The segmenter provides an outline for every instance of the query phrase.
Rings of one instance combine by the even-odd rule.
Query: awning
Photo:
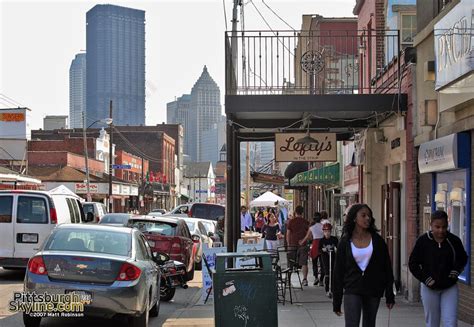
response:
[[[340,181],[340,163],[335,163],[324,167],[311,169],[311,170],[299,173],[294,177],[290,181],[290,185],[294,186],[311,185],[319,185],[332,186],[339,185]]]

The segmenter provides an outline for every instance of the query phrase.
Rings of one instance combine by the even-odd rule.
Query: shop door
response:
[[[401,220],[400,205],[400,199],[401,195],[400,188],[400,183],[393,182],[382,186],[383,201],[382,212],[382,235],[386,241],[392,262],[392,266],[397,290],[399,290],[401,281],[401,264],[400,255],[401,251],[400,236],[400,224]]]

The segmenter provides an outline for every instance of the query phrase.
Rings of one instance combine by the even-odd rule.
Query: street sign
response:
[[[195,190],[196,193],[206,193],[209,191],[207,190]]]
[[[114,169],[130,169],[132,168],[131,165],[125,165],[117,164],[113,164],[112,167]]]

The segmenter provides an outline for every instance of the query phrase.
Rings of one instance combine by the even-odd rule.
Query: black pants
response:
[[[380,297],[374,297],[362,295],[348,294],[344,294],[344,307],[345,327],[359,327],[361,315],[361,311],[363,316],[363,320],[362,327],[376,327],[376,317],[379,306],[380,301]]]
[[[324,282],[326,292],[329,292],[329,279],[330,277],[331,278],[331,291],[332,293],[333,279],[334,267],[335,261],[335,257],[331,251],[332,258],[331,256],[331,277],[330,276],[329,261],[329,255],[331,254],[323,252],[320,256],[321,266],[322,266],[321,271],[322,278]]]
[[[321,255],[317,257],[312,259],[312,263],[313,275],[316,281],[317,281],[322,284],[324,280],[324,271],[322,268]]]

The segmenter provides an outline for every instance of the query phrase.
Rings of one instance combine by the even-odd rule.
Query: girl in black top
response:
[[[278,246],[278,240],[281,235],[280,230],[280,228],[276,217],[273,213],[269,213],[268,218],[269,216],[269,223],[264,225],[262,231],[263,232],[265,236],[265,240],[267,247],[268,250],[276,250]]]
[[[426,232],[418,238],[409,259],[409,268],[411,272],[421,283],[421,292],[425,315],[425,321],[427,326],[434,327],[440,326],[440,321],[443,320],[443,326],[456,326],[457,322],[458,289],[457,282],[459,274],[464,270],[468,257],[461,241],[458,237],[447,230],[448,226],[448,217],[445,211],[437,210],[431,216],[431,231]]]
[[[377,313],[381,297],[385,294],[387,308],[392,309],[394,305],[393,276],[390,257],[388,251],[387,245],[377,231],[371,209],[365,204],[354,204],[348,212],[344,227],[344,233],[338,245],[337,249],[334,278],[333,310],[338,316],[342,315],[341,306],[344,295],[345,325],[352,327],[359,326],[362,310],[364,327],[375,327]]]

